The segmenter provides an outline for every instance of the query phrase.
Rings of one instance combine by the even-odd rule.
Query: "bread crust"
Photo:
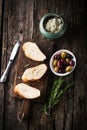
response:
[[[14,88],[14,90],[13,90],[16,95],[17,93],[20,97],[28,99],[34,99],[39,97],[40,95],[40,90],[32,87],[32,86],[27,85],[23,83],[21,83],[17,84]]]
[[[45,64],[41,64],[39,65],[38,65],[34,67],[32,67],[28,69],[26,69],[22,76],[22,80],[25,82],[34,81],[41,79],[43,77],[47,70],[47,66]]]
[[[30,58],[31,60],[38,61],[44,61],[46,58],[45,54],[41,51],[37,44],[33,42],[27,42],[23,44],[22,48],[26,57]]]

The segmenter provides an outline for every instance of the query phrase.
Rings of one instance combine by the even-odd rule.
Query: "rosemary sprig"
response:
[[[44,112],[48,114],[50,114],[51,111],[54,106],[59,102],[61,97],[67,92],[69,88],[73,86],[73,83],[66,84],[66,80],[63,78],[58,78],[60,79],[56,79],[53,84],[53,86],[48,97],[48,101],[44,104]]]

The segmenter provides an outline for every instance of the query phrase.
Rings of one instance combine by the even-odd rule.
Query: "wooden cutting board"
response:
[[[32,100],[34,101],[41,102],[45,101],[44,100],[45,95],[48,82],[48,80],[50,73],[49,63],[51,55],[52,55],[53,46],[53,42],[49,40],[27,40],[23,42],[20,48],[18,58],[16,73],[14,82],[14,86],[19,83],[23,83],[22,79],[21,78],[22,75],[25,70],[30,67],[33,67],[40,64],[45,63],[47,65],[48,69],[44,76],[39,80],[32,82],[26,83],[26,84],[31,86],[35,88],[38,88],[41,92],[41,96],[39,98]],[[36,43],[43,53],[46,55],[47,59],[45,61],[41,62],[39,62],[31,60],[25,56],[25,55],[22,49],[22,45],[26,42],[28,41],[31,41]],[[18,119],[21,121],[24,116],[28,116],[29,112],[29,111],[31,100],[23,99],[22,107],[21,105],[20,108],[18,115]],[[15,95],[16,98],[19,96]]]
[[[15,78],[14,82],[14,86],[19,83],[23,83],[22,79],[21,78],[22,75],[24,71],[28,68],[33,67],[40,64],[45,63],[47,65],[48,69],[44,76],[39,80],[33,82],[25,83],[32,86],[35,88],[36,88],[40,89],[41,93],[41,98],[40,96],[39,100],[42,100],[45,94],[47,85],[47,82],[49,74],[49,61],[52,54],[53,46],[53,42],[46,40],[40,40],[42,41],[38,40],[27,40],[23,42],[20,48],[18,57],[18,61],[17,65]],[[31,60],[25,56],[25,55],[22,49],[22,45],[26,42],[28,41],[31,41],[36,43],[43,53],[46,55],[47,59],[45,61],[41,62]]]

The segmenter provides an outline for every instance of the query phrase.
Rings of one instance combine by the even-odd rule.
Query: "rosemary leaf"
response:
[[[53,86],[51,90],[47,101],[44,106],[44,112],[49,113],[50,113],[51,109],[59,102],[61,97],[67,92],[69,88],[73,86],[73,83],[71,83],[67,85],[65,83],[66,80],[62,78],[58,78],[60,79],[56,79],[53,84]],[[65,87],[65,85],[66,85],[66,86]]]

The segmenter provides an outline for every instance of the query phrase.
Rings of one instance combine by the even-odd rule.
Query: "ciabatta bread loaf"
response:
[[[32,99],[36,98],[40,96],[40,90],[37,89],[27,85],[23,83],[19,83],[21,84],[17,84],[14,88],[14,93],[17,94],[22,97],[28,99]]]
[[[43,53],[39,48],[36,43],[31,42],[27,42],[23,44],[22,48],[26,56],[27,57],[35,61],[44,61],[46,58],[45,54],[43,54]]]
[[[34,67],[32,67],[28,69],[26,69],[22,76],[22,80],[25,82],[38,80],[42,78],[42,76],[46,73],[47,69],[47,66],[45,64],[42,64],[38,65]]]

